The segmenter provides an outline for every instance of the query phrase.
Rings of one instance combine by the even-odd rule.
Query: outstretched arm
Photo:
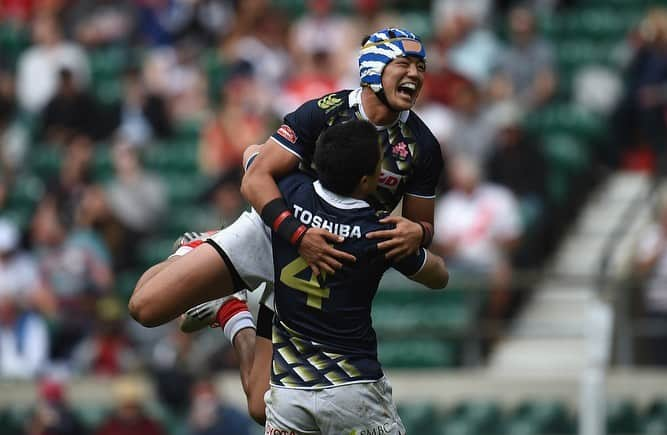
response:
[[[261,152],[253,159],[244,176],[241,188],[242,193],[251,205],[265,218],[265,207],[271,203],[282,197],[277,185],[276,180],[281,178],[297,168],[299,160],[297,156],[284,148],[274,140],[270,138],[261,148]],[[306,261],[317,276],[321,270],[331,273],[342,267],[341,261],[356,261],[353,255],[335,249],[329,244],[343,241],[342,238],[322,229],[316,228],[310,228],[303,236],[298,244],[299,253]]]
[[[390,216],[380,221],[384,223],[394,224],[394,228],[390,230],[384,230],[368,233],[368,239],[387,239],[377,244],[379,249],[385,251],[385,256],[389,259],[400,260],[416,252],[420,246],[428,247],[433,234],[434,207],[434,199],[422,198],[410,195],[404,195],[403,200],[402,216]]]
[[[432,289],[442,289],[447,285],[449,278],[449,274],[445,264],[444,260],[440,257],[427,250],[426,253],[426,259],[422,268],[414,275],[409,277],[413,281],[418,282]]]

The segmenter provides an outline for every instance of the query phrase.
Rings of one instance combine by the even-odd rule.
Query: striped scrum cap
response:
[[[425,50],[419,37],[413,33],[403,29],[397,28],[387,28],[372,34],[362,47],[360,51],[359,61],[361,84],[369,86],[374,92],[378,92],[382,90],[382,83],[381,79],[382,73],[386,65],[394,59],[398,57],[411,56],[416,56],[426,60],[426,55]]]

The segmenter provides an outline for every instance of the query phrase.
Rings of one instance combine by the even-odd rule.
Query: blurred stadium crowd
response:
[[[447,367],[476,364],[522,300],[512,271],[539,267],[603,167],[660,168],[666,144],[667,12],[657,8],[647,13],[643,2],[614,0],[615,11],[605,1],[377,0],[170,0],[6,0],[0,3],[0,377],[30,379],[87,375],[112,377],[137,372],[152,373],[166,407],[184,413],[193,390],[191,422],[204,421],[189,433],[204,434],[215,419],[206,413],[213,401],[209,385],[195,378],[236,365],[218,333],[184,336],[171,325],[149,330],[139,326],[127,317],[126,302],[141,271],[169,255],[172,242],[184,231],[217,228],[233,221],[246,206],[239,192],[239,166],[244,146],[265,141],[286,114],[305,101],[339,89],[358,87],[357,51],[363,36],[388,25],[405,27],[421,35],[428,47],[427,78],[416,110],[438,138],[448,163],[436,209],[435,246],[448,261],[453,279],[448,297],[413,293],[391,282],[379,296],[375,322],[380,335],[382,363],[397,367]],[[60,387],[45,379],[40,390],[43,397],[62,397]],[[482,342],[477,352],[466,351],[474,338]],[[138,394],[120,385],[119,398]],[[468,286],[481,284],[483,291],[467,293]],[[165,433],[156,428],[141,433]]]

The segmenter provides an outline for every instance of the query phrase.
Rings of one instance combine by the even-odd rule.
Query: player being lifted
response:
[[[379,239],[378,248],[390,259],[399,259],[415,253],[422,246],[428,246],[432,238],[435,190],[443,165],[439,145],[427,127],[411,109],[422,87],[426,55],[420,39],[412,33],[401,29],[385,29],[371,35],[362,45],[359,61],[362,88],[346,90],[307,102],[284,119],[284,124],[267,141],[244,177],[242,187],[244,195],[259,213],[245,213],[232,225],[218,232],[190,254],[175,261],[164,262],[149,269],[139,281],[130,302],[130,310],[138,321],[147,326],[165,323],[195,305],[247,288],[255,288],[268,281],[267,290],[271,294],[273,277],[270,233],[264,224],[276,230],[277,236],[297,247],[300,255],[317,275],[321,272],[331,274],[342,267],[343,261],[355,261],[355,257],[330,245],[345,239],[315,225],[305,226],[294,217],[282,198],[276,182],[299,166],[306,171],[310,169],[317,136],[329,127],[354,119],[365,119],[374,124],[380,136],[384,156],[377,191],[368,201],[376,210],[392,211],[403,198],[402,217],[394,216],[384,219],[394,228],[370,233],[368,238]],[[252,320],[243,301],[235,298],[210,302],[191,311],[186,328],[194,329],[217,321],[240,355],[242,383],[248,396],[250,414],[259,421],[263,420],[264,408],[263,396],[268,387],[271,352],[270,332],[272,301],[270,296],[259,310],[257,341]]]
[[[393,267],[412,279],[432,288],[442,288],[447,284],[448,274],[442,259],[423,248],[399,260],[387,259],[377,248],[376,241],[364,237],[370,232],[387,229],[391,225],[379,223],[378,212],[365,200],[376,191],[381,172],[380,158],[382,153],[374,126],[368,122],[356,120],[333,126],[322,133],[317,141],[314,157],[318,180],[314,182],[307,174],[297,172],[279,181],[280,192],[295,218],[305,224],[316,223],[346,236],[339,248],[354,255],[357,262],[346,264],[333,274],[322,273],[316,280],[295,247],[274,232],[272,238],[275,284],[275,313],[273,325],[273,358],[270,393],[266,397],[266,433],[293,433],[350,434],[381,427],[386,435],[405,433],[391,396],[391,387],[384,377],[377,355],[377,343],[371,320],[371,304],[381,278],[387,268]]]

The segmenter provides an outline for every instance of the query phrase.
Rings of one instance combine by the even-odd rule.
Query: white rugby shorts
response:
[[[405,435],[406,432],[393,402],[391,385],[385,377],[375,382],[351,384],[315,390],[278,387],[273,386],[265,393],[266,413],[265,435],[287,435],[316,434],[321,435],[362,434]]]
[[[271,238],[271,231],[264,223],[258,213],[254,209],[249,212],[244,212],[234,223],[212,235],[209,239],[226,255],[241,278],[250,290],[258,288],[262,283],[266,283],[265,295],[261,299],[272,311],[274,271]],[[266,302],[269,292],[271,296],[271,306]]]

